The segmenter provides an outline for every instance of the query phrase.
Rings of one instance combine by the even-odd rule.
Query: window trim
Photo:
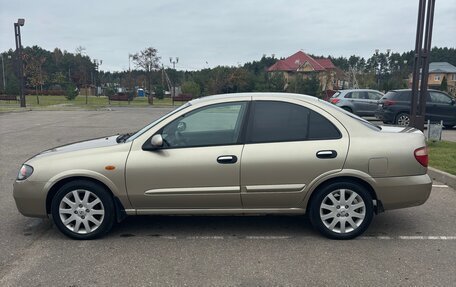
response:
[[[244,100],[242,101],[225,102],[219,103],[215,103],[203,106],[190,111],[174,119],[170,122],[162,127],[145,141],[142,146],[142,150],[146,150],[145,147],[149,145],[152,137],[157,134],[162,134],[165,127],[172,123],[179,118],[197,111],[199,110],[208,108],[212,106],[227,104],[245,103],[245,108],[244,113],[241,124],[239,133],[238,138],[235,143],[225,144],[217,144],[205,145],[183,146],[175,147],[163,146],[157,150],[166,150],[177,149],[192,148],[209,147],[226,146],[230,146],[244,144],[243,141],[244,140],[243,135],[245,129],[246,129],[248,114],[250,110],[251,100]]]
[[[251,103],[250,113],[248,118],[247,129],[247,133],[245,139],[244,144],[258,144],[275,143],[298,142],[320,141],[325,140],[340,140],[343,136],[341,132],[337,126],[333,123],[325,116],[318,112],[306,106],[286,101],[274,100],[253,100]],[[310,123],[310,119],[308,119],[307,126],[307,133],[305,139],[295,140],[278,140],[274,141],[254,142],[252,140],[253,121],[255,114],[256,104],[261,102],[273,102],[284,103],[294,105],[305,108],[309,110],[318,114],[324,118],[335,128],[339,135],[339,137],[335,138],[325,138],[309,139]],[[310,112],[309,115],[310,118]]]

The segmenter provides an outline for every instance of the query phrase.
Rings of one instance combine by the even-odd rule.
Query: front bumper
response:
[[[382,202],[384,210],[387,210],[403,208],[421,205],[426,202],[430,195],[432,187],[432,179],[426,174],[422,175],[399,177],[375,178],[376,183],[376,187],[375,189],[378,199]]]
[[[13,185],[13,196],[15,200],[19,212],[25,216],[32,217],[47,217],[46,204],[46,198],[47,194],[45,191],[45,187],[48,182],[40,182],[24,180],[25,181],[16,181]]]

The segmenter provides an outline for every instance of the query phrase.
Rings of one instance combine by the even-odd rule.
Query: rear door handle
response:
[[[337,157],[337,152],[334,150],[320,150],[322,151],[318,151],[316,154],[317,157],[322,159],[335,158]]]
[[[217,162],[221,164],[232,164],[237,162],[237,157],[233,155],[222,155],[217,158]]]

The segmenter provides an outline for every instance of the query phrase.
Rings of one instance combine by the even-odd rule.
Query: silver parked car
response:
[[[359,116],[374,116],[377,109],[377,105],[379,100],[385,95],[380,92],[375,90],[363,89],[350,89],[348,90],[339,90],[331,97],[330,102],[343,109]]]
[[[118,135],[80,142],[47,150],[27,160],[20,169],[14,185],[14,197],[19,210],[24,216],[45,217],[51,215],[58,229],[66,235],[76,239],[89,239],[101,236],[110,230],[114,223],[121,220],[127,215],[166,214],[188,215],[199,214],[308,214],[312,225],[327,237],[338,239],[350,239],[362,234],[368,227],[374,215],[382,211],[419,205],[424,203],[430,195],[432,181],[427,174],[428,155],[423,132],[412,128],[396,127],[378,127],[329,103],[310,96],[274,93],[248,93],[213,96],[194,100],[173,111],[133,134]]]

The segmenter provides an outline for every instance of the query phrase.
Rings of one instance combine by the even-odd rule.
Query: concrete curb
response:
[[[443,171],[437,169],[432,167],[428,167],[428,173],[430,177],[434,180],[436,180],[445,184],[453,188],[454,189],[456,189],[456,176]]]

